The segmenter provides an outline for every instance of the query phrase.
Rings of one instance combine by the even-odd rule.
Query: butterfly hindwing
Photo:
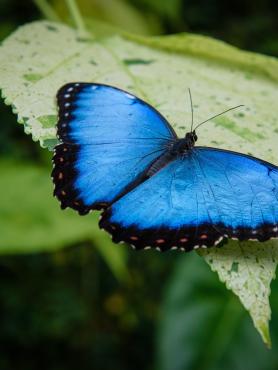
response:
[[[196,154],[197,162],[203,176],[206,180],[206,188],[210,195],[208,198],[212,199],[217,208],[220,219],[219,227],[223,234],[231,238],[242,240],[248,240],[252,239],[262,241],[278,236],[278,167],[259,159],[246,155],[234,152],[211,148],[198,148]],[[210,211],[211,221],[217,223],[214,214]],[[207,208],[210,209],[208,204]]]
[[[54,193],[60,201],[62,208],[69,206],[84,214],[91,209],[105,208],[123,192],[131,184],[139,178],[155,159],[165,151],[171,140],[176,138],[176,135],[165,119],[152,107],[140,99],[124,91],[114,87],[100,84],[82,83],[72,83],[66,85],[59,90],[57,97],[59,110],[58,137],[62,142],[55,148],[54,165],[52,175],[55,186]]]
[[[100,225],[112,234],[115,242],[124,241],[134,245],[138,249],[152,247],[162,250],[173,248],[178,248],[189,251],[200,246],[209,247],[218,244],[225,236],[242,240],[254,239],[262,241],[278,236],[278,168],[270,164],[251,157],[228,151],[202,147],[196,147],[182,157],[176,159],[115,203],[104,212]]]

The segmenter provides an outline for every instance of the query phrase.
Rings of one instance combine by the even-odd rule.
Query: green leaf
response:
[[[249,311],[255,326],[260,333],[264,342],[270,346],[271,341],[269,334],[268,322],[271,316],[269,304],[270,288],[270,284],[275,275],[275,271],[278,259],[277,241],[270,241],[262,244],[258,243],[250,242],[241,243],[236,241],[229,241],[229,248],[218,249],[202,251],[200,253],[210,265],[213,271],[217,272],[221,281],[226,283],[227,288],[237,294],[244,307]]]
[[[71,210],[67,210],[62,212],[57,201],[52,197],[53,187],[49,173],[51,172],[32,165],[24,165],[17,163],[6,161],[0,161],[0,168],[1,175],[0,190],[2,195],[1,199],[0,216],[1,220],[0,231],[0,254],[28,253],[33,252],[54,251],[68,245],[72,245],[81,241],[92,241],[94,245],[102,255],[112,271],[119,279],[124,279],[128,275],[125,262],[126,258],[125,249],[121,248],[115,248],[108,235],[99,230],[97,223],[97,214],[92,214],[87,217],[81,217]]]
[[[7,104],[12,104],[20,122],[24,123],[25,131],[32,134],[34,140],[39,140],[42,146],[53,147],[56,141],[55,136],[54,117],[57,113],[55,101],[55,94],[59,87],[65,83],[75,81],[99,82],[115,85],[134,93],[146,100],[160,110],[173,126],[179,135],[183,136],[188,129],[191,115],[187,89],[190,87],[193,95],[195,122],[199,122],[230,107],[241,104],[246,106],[239,111],[234,111],[203,126],[199,133],[200,145],[209,145],[249,153],[275,163],[278,157],[278,126],[277,115],[274,108],[277,103],[278,61],[273,58],[241,51],[224,43],[205,37],[189,34],[149,38],[125,34],[114,36],[98,37],[90,39],[79,38],[77,32],[64,25],[47,22],[37,22],[20,28],[5,41],[0,49],[0,88]],[[268,321],[270,314],[268,300],[270,280],[274,277],[277,260],[274,244],[244,243],[236,247],[234,243],[230,243],[221,250],[213,249],[204,255],[206,260],[218,273],[227,286],[240,296],[241,301],[250,312],[256,326],[262,335],[264,341],[269,344]]]
[[[216,275],[211,274],[197,255],[192,254],[181,258],[166,288],[156,338],[156,347],[157,369],[164,370],[187,370],[191,369],[206,370],[237,370],[241,369],[250,370],[275,370],[277,366],[277,357],[275,352],[267,350],[260,340],[258,335],[254,335],[250,318],[245,313],[235,296],[225,289],[224,285],[218,282]]]
[[[157,21],[147,16],[145,12],[139,11],[138,6],[134,7],[130,2],[119,0],[100,1],[96,0],[78,0],[78,7],[83,17],[89,19],[97,19],[125,30],[127,31],[144,35],[150,34],[158,31]],[[68,15],[65,11],[65,4],[64,0],[55,0],[53,3],[54,8],[57,12],[61,20],[66,21]]]

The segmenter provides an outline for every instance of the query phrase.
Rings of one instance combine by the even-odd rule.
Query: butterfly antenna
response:
[[[239,105],[234,107],[233,107],[226,110],[218,114],[213,116],[206,120],[198,124],[194,129],[194,131],[202,125],[207,122],[213,119],[230,111],[236,109],[240,107],[242,107],[245,105]]]
[[[193,126],[193,120],[194,122],[193,115],[193,105],[191,91],[189,87],[188,90],[190,99],[191,109],[191,127],[190,131],[192,134]]]

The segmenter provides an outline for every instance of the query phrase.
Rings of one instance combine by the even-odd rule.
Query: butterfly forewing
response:
[[[140,99],[128,93],[114,87],[98,84],[77,83],[66,85],[60,89],[57,96],[59,111],[58,136],[62,143],[55,148],[54,167],[52,174],[55,185],[54,193],[60,201],[62,208],[71,207],[85,214],[91,209],[98,209],[107,207],[112,202],[131,184],[139,179],[152,162],[164,152],[171,141],[176,138],[175,133],[164,118],[152,107]]]

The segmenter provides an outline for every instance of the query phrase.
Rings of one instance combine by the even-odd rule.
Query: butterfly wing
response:
[[[104,208],[119,196],[127,186],[138,180],[151,163],[162,154],[169,143],[176,135],[165,119],[152,107],[138,98],[124,91],[114,87],[100,84],[80,83],[66,84],[59,91],[57,97],[59,110],[58,137],[62,142],[55,148],[54,165],[52,175],[55,186],[54,194],[59,198],[62,209],[68,206],[78,210],[80,214],[85,214],[91,209],[97,209]]]
[[[278,168],[270,164],[251,157],[232,152],[210,148],[196,147],[185,156],[170,163],[156,174],[120,199],[105,211],[99,225],[112,234],[115,242],[124,241],[134,245],[138,249],[144,248],[148,246],[164,250],[172,248],[178,248],[188,251],[201,246],[209,247],[217,244],[225,237],[237,238],[241,240],[254,239],[262,241],[278,236]]]
[[[218,216],[218,227],[225,236],[241,240],[248,240],[252,239],[262,241],[278,236],[278,167],[272,164],[250,156],[234,152],[212,148],[203,148],[201,147],[196,150],[195,161],[205,181],[206,186],[205,190],[211,195],[207,197],[211,199],[217,208]],[[217,218],[210,212],[212,222],[217,223]],[[208,210],[210,210],[209,203],[207,203]]]

